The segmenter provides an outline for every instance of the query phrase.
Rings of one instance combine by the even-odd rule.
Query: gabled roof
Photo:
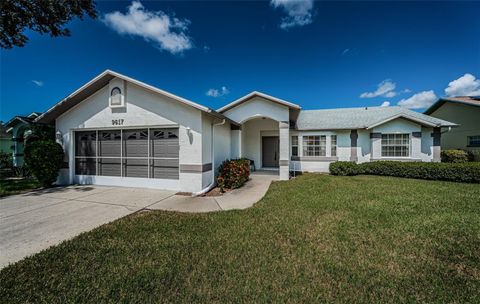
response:
[[[49,123],[53,121],[62,114],[78,104],[105,86],[114,78],[118,78],[139,86],[145,89],[168,97],[174,100],[197,109],[220,119],[225,119],[231,123],[238,125],[238,124],[212,109],[173,94],[150,85],[113,71],[109,70],[106,70],[100,74],[66,97],[37,118],[36,121],[40,122]]]
[[[28,125],[29,124],[30,124],[42,113],[38,112],[33,112],[27,116],[19,116],[21,115],[15,116],[6,123],[5,126],[7,128],[7,132],[10,132],[10,129],[16,125],[17,123],[21,122]]]
[[[370,129],[395,119],[402,118],[413,121],[422,125],[432,127],[453,127],[457,126],[456,124],[413,111],[400,107],[365,107],[361,108],[349,108],[337,109],[315,110],[301,110],[296,124],[297,130],[324,130],[347,129]]]
[[[424,113],[428,115],[433,113],[434,112],[444,104],[447,102],[456,103],[474,106],[480,106],[480,96],[471,97],[469,96],[459,96],[457,97],[447,97],[439,99],[439,100],[427,109]]]
[[[301,109],[301,107],[300,106],[290,102],[277,98],[261,92],[255,91],[252,92],[224,106],[217,110],[218,112],[222,113],[231,109],[253,98],[257,97],[261,97],[263,98],[282,105],[295,109]]]

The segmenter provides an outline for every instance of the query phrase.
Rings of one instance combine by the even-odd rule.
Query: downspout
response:
[[[211,151],[212,171],[212,176],[210,184],[205,188],[198,192],[192,193],[192,197],[200,196],[206,193],[212,189],[215,185],[215,162],[214,155],[215,157],[214,150],[214,127],[217,126],[224,125],[227,119],[223,119],[222,122],[216,124],[212,124],[211,131]]]

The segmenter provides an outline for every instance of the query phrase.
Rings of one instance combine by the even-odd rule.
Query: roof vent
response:
[[[368,110],[368,107],[365,107],[365,110]]]

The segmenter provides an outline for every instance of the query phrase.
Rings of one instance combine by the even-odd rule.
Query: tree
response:
[[[59,171],[63,164],[64,154],[62,146],[52,140],[39,140],[32,143],[25,148],[25,161],[28,167],[31,171],[34,177],[45,187],[49,187],[57,178]]]
[[[93,0],[0,0],[0,47],[9,49],[15,46],[19,47],[23,47],[28,40],[24,32],[27,28],[42,34],[49,34],[54,37],[71,35],[69,29],[63,26],[76,16],[82,20],[85,14],[95,19],[97,14]]]

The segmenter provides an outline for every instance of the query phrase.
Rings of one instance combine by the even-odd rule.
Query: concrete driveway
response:
[[[174,195],[174,191],[129,188],[91,186],[72,186],[55,188],[7,197],[0,200],[0,268],[35,253],[96,227],[160,202]]]

